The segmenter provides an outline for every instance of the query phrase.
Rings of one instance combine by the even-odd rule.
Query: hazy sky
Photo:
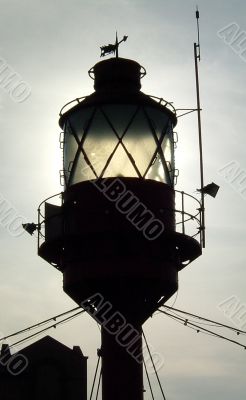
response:
[[[245,143],[246,124],[245,120],[246,98],[245,93],[246,45],[246,5],[244,1],[212,0],[203,1],[131,0],[39,0],[0,0],[0,81],[2,83],[4,65],[11,74],[16,73],[26,92],[31,88],[31,95],[23,102],[19,102],[18,91],[12,92],[0,83],[0,162],[1,168],[0,205],[11,207],[16,216],[23,216],[29,221],[37,221],[36,211],[39,203],[47,197],[60,191],[59,180],[60,161],[58,116],[61,106],[74,98],[93,92],[93,83],[86,73],[100,58],[100,46],[113,42],[117,28],[119,36],[128,35],[128,41],[121,46],[120,55],[137,61],[147,69],[147,74],[142,83],[142,91],[173,101],[176,108],[196,107],[193,54],[193,43],[196,39],[195,10],[197,2],[200,10],[201,50],[200,76],[204,149],[205,183],[214,181],[221,187],[216,199],[206,198],[207,245],[202,256],[180,273],[180,286],[175,306],[241,328],[246,324],[246,317],[241,313],[246,310],[245,273],[245,236],[246,180]],[[164,367],[159,371],[167,400],[204,400],[208,398],[222,400],[242,400],[245,396],[246,352],[233,345],[192,331],[158,314],[146,323],[145,331],[152,346],[164,356]],[[62,291],[62,275],[36,255],[36,239],[26,234],[16,235],[13,228],[0,215],[0,247],[1,251],[0,276],[0,331],[5,335],[76,306]],[[197,130],[196,115],[190,115],[179,120],[177,128],[179,139],[177,154],[177,167],[181,171],[177,188],[193,194],[199,185]],[[84,354],[89,356],[89,387],[94,373],[96,350],[100,345],[100,335],[96,324],[85,314],[81,318],[49,333],[69,346],[80,345]],[[235,317],[225,315],[218,305],[233,295],[237,299],[241,312]],[[156,400],[162,398],[155,385]],[[145,399],[151,398],[148,392]]]

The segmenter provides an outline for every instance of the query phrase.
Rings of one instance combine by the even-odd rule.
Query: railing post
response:
[[[39,252],[40,242],[40,228],[41,230],[40,225],[41,227],[40,222],[40,206],[38,209],[38,240],[37,242],[38,246],[38,250]]]
[[[182,204],[182,234],[185,234],[185,230],[184,219],[184,193],[182,190],[181,194]]]

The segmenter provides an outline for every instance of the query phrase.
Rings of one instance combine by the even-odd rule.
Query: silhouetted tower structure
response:
[[[176,176],[174,161],[175,137],[173,130],[177,122],[176,112],[173,106],[162,99],[147,95],[140,91],[142,78],[146,70],[133,60],[116,57],[98,62],[88,73],[94,80],[95,93],[69,103],[61,111],[59,124],[62,129],[61,144],[63,148],[63,172],[65,191],[59,196],[62,204],[56,205],[44,200],[39,209],[39,255],[63,273],[64,291],[76,302],[86,308],[91,307],[98,314],[97,318],[102,326],[102,400],[143,400],[143,371],[141,359],[141,325],[178,290],[178,272],[201,254],[201,242],[185,232],[185,220],[198,222],[198,236],[204,234],[200,223],[201,204],[188,194],[189,199],[197,201],[194,215],[185,211],[185,192],[176,192],[176,196],[180,196],[180,210],[175,203],[175,192],[174,187]],[[123,337],[131,327],[132,342]],[[120,338],[117,334],[120,327],[126,327]],[[112,315],[112,310],[117,313],[118,320]],[[95,298],[105,299],[98,303]],[[125,325],[119,315],[125,318]]]

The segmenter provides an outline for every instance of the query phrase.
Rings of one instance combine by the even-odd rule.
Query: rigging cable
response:
[[[75,308],[70,310],[63,313],[59,314],[55,316],[40,322],[40,323],[35,324],[7,336],[0,338],[0,341],[2,341],[25,332],[33,329],[39,326],[41,326],[53,320],[55,321],[58,318],[72,312],[77,310],[81,308],[82,307],[77,307]]]
[[[190,319],[189,317],[189,320],[190,322],[199,323],[199,325],[214,327],[219,328],[223,328],[218,324],[220,323],[213,323],[199,322],[201,321],[197,322],[198,321],[194,318],[195,319]],[[176,312],[172,311],[171,310],[172,315],[174,315],[178,317],[181,315]]]
[[[241,330],[236,328],[232,326],[226,325],[222,323],[212,320],[199,316],[200,315],[190,313],[176,308],[165,305],[161,306],[168,309],[171,311],[175,311],[189,316],[197,318],[202,320],[216,325],[221,327],[229,329],[235,331],[238,335],[241,334],[246,334],[246,331]]]
[[[147,378],[151,394],[152,400],[154,400],[154,397],[152,388],[149,376],[146,365],[144,358],[143,357],[143,362]]]
[[[98,351],[98,357],[95,373],[94,375],[92,387],[90,395],[90,400],[92,400],[92,397],[94,389],[96,379],[97,375],[98,368],[99,366],[100,358],[100,354]]]
[[[211,335],[224,340],[228,341],[246,349],[246,346],[244,345],[243,344],[231,339],[204,328],[191,322],[188,321],[190,320],[180,317],[178,317],[172,314],[170,314],[164,311],[160,310],[161,312],[162,313],[176,320],[181,323],[181,320],[183,324],[188,327],[196,330],[198,334],[201,331],[203,333]]]
[[[101,381],[102,373],[102,369],[101,369],[98,383],[97,391],[96,396],[96,400],[98,399],[98,395]]]
[[[64,319],[37,332],[10,345],[9,348],[16,346],[38,335],[52,328],[56,328],[59,325],[63,323],[67,322],[72,319],[76,317],[86,311],[82,310],[77,313]]]
[[[142,331],[142,335],[143,333],[144,340],[146,344],[149,355],[155,372],[157,380],[159,384],[160,389],[163,396],[163,399],[166,400],[166,399],[161,383],[155,366],[152,355],[151,354],[147,341],[146,337],[145,336],[143,329]]]

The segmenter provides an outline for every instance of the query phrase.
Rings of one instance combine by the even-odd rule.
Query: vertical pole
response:
[[[136,342],[125,347],[117,343],[115,335],[108,333],[102,326],[101,331],[102,345],[101,349],[102,359],[102,400],[143,400],[143,376],[142,353],[142,344],[141,325],[135,324],[134,328],[139,332],[139,337]]]
[[[200,172],[201,200],[201,221],[202,243],[202,247],[205,248],[205,219],[204,198],[204,194],[203,190],[204,186],[203,162],[202,136],[201,125],[201,118],[200,97],[199,79],[198,66],[198,59],[200,59],[200,50],[198,55],[197,49],[200,46],[195,43],[194,44],[194,54],[195,66],[196,88],[197,106],[198,128],[199,142],[200,164]]]
[[[116,32],[116,44],[115,42],[116,50],[116,58],[118,58],[118,49],[119,45],[117,31]]]

